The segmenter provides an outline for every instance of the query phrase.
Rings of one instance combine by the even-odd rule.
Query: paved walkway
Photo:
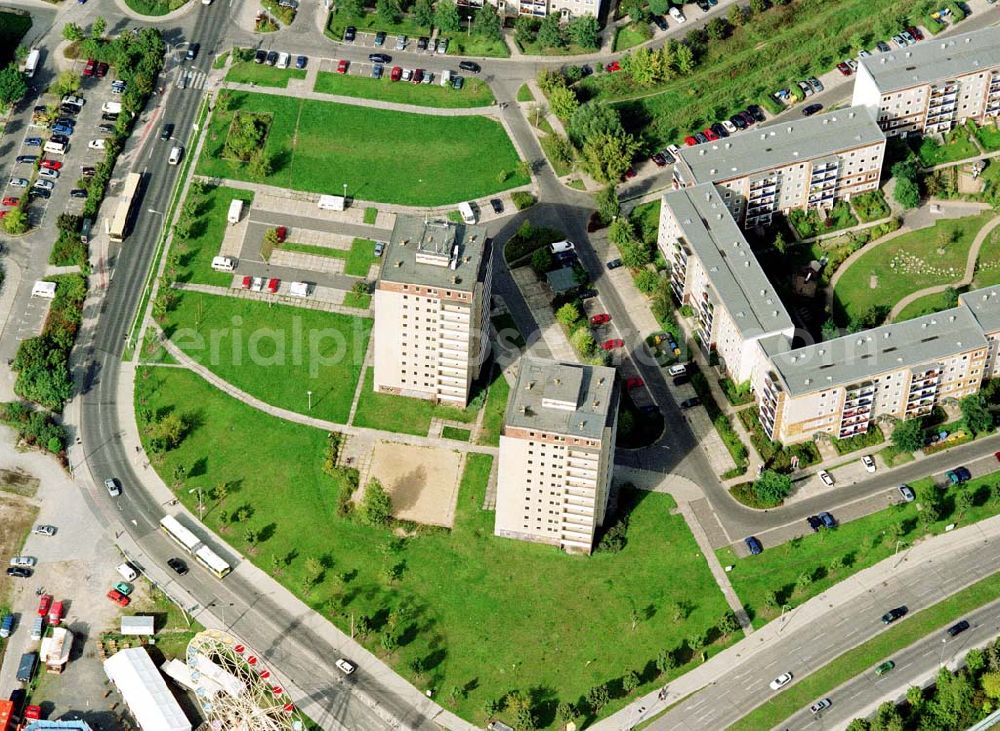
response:
[[[892,321],[911,303],[922,297],[943,292],[950,288],[959,288],[972,284],[981,247],[989,235],[1000,223],[1000,216],[997,216],[985,225],[976,236],[970,248],[964,273],[962,279],[956,282],[933,286],[922,289],[907,295],[895,305],[889,313],[888,320]]]

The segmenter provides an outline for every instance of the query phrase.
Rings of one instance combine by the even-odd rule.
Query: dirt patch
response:
[[[38,508],[22,501],[0,495],[0,555],[11,556],[19,553],[38,514]],[[0,604],[8,608],[10,604],[11,583],[13,580],[4,574],[0,574]]]
[[[21,470],[14,470],[0,469],[0,490],[27,497],[35,497],[39,484],[39,480],[31,475]]]
[[[425,524],[452,527],[463,460],[461,452],[435,447],[426,447],[379,441],[374,446],[368,477],[378,479],[391,497],[394,517],[400,520],[406,520]]]

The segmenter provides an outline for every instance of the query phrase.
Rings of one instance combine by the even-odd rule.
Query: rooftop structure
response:
[[[977,290],[960,295],[959,300],[960,304],[968,308],[984,332],[989,333],[1000,331],[1000,285],[993,286]]]
[[[474,289],[488,239],[485,228],[441,220],[431,220],[402,215],[397,217],[390,241],[384,256],[380,276],[380,281],[434,286],[456,291],[470,292]]]
[[[508,405],[506,426],[594,439],[601,438],[606,425],[614,387],[615,370],[611,368],[554,362],[525,357],[520,360],[518,381]]]

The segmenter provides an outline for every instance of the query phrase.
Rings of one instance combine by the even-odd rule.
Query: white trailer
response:
[[[27,79],[33,77],[37,69],[40,59],[40,50],[36,48],[32,48],[29,52],[25,60],[22,70]]]
[[[239,222],[242,214],[243,206],[243,201],[239,199],[232,200],[228,211],[227,220],[229,223],[234,225]]]

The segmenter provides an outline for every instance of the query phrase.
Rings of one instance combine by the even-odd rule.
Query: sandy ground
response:
[[[368,478],[377,478],[391,496],[394,518],[447,527],[453,526],[455,508],[463,461],[462,453],[442,448],[414,446],[382,441],[377,441],[374,447]]]

